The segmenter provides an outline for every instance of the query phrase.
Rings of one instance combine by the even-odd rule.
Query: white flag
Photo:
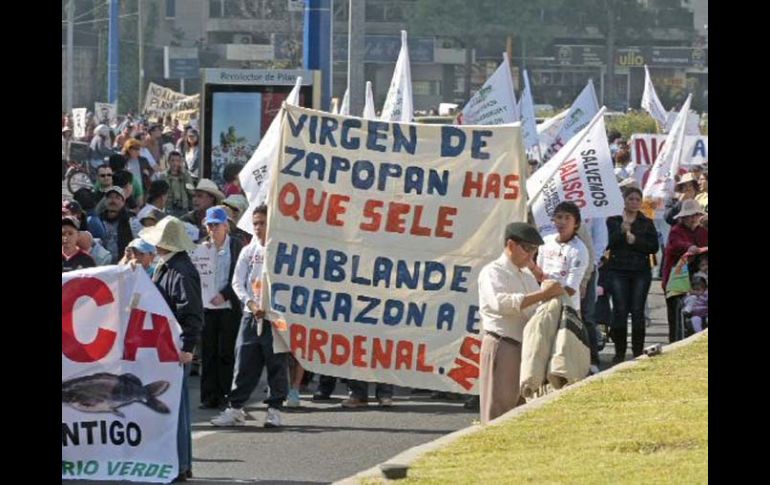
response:
[[[573,103],[563,122],[559,133],[551,143],[543,154],[543,160],[546,161],[552,157],[576,134],[586,127],[594,117],[599,110],[599,107],[594,87],[592,80],[589,80],[587,85],[578,96]]]
[[[657,123],[661,130],[666,126],[667,114],[662,104],[657,95],[649,73],[648,67],[645,64],[645,81],[644,90],[641,102],[641,107],[649,113]]]
[[[476,92],[464,107],[460,119],[461,123],[467,125],[492,125],[507,124],[519,121],[520,116],[515,96],[510,64],[506,53],[503,53],[503,61],[494,73],[489,77],[480,90]]]
[[[333,114],[338,115],[339,113],[339,99],[337,98],[332,98],[331,103],[331,108],[330,113]]]
[[[674,123],[663,148],[656,159],[652,167],[643,192],[644,197],[651,198],[665,199],[669,195],[673,193],[675,183],[674,178],[678,171],[683,150],[682,150],[686,133],[686,123],[692,96],[689,95]]]
[[[534,104],[528,77],[528,72],[523,70],[524,88],[520,101],[520,113],[522,125],[522,133],[525,144],[525,149],[530,149],[537,146],[539,142]]]
[[[392,79],[380,119],[385,121],[410,122],[413,120],[413,103],[411,74],[406,31],[401,31],[402,45],[396,64]]]
[[[346,90],[342,100],[338,114],[341,115],[348,116],[349,114],[349,91],[347,88]]]
[[[282,107],[272,121],[267,131],[250,159],[239,174],[241,186],[249,202],[249,209],[242,214],[237,226],[241,229],[253,235],[252,210],[267,201],[270,182],[270,171],[274,161],[278,159],[280,146],[281,120],[284,114]],[[302,77],[297,77],[296,84],[285,100],[286,104],[293,105],[298,105],[302,81]]]
[[[698,114],[691,110],[688,114],[685,130],[686,135],[693,136],[700,136],[700,118]],[[669,133],[673,127],[674,122],[678,116],[678,112],[672,109],[667,115],[664,131],[664,133]]]
[[[566,109],[537,125],[537,130],[541,158],[551,144],[555,140],[561,129],[562,124],[569,110],[570,109]]]
[[[72,108],[72,115],[74,127],[73,134],[74,138],[79,139],[85,137],[86,133],[86,120],[87,108]]]
[[[565,147],[561,150],[527,180],[526,186],[535,222],[541,234],[548,234],[556,232],[551,220],[555,206],[564,201],[573,201],[580,209],[582,218],[605,218],[622,213],[624,203],[618,183],[613,170],[613,165],[607,140],[603,115],[606,108],[602,108],[584,129],[571,139]]]
[[[365,104],[362,118],[366,119],[376,120],[376,114],[374,104],[372,88],[371,82],[367,80],[366,85],[366,91]]]

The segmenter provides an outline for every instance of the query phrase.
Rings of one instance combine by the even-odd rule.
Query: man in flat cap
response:
[[[478,278],[480,315],[483,329],[480,362],[480,423],[485,424],[515,407],[520,397],[520,383],[521,345],[524,327],[535,312],[538,303],[560,296],[564,290],[558,282],[551,280],[544,280],[541,288],[530,269],[534,264],[533,255],[544,242],[537,230],[531,225],[519,221],[506,225],[504,237],[504,250],[500,257],[483,268]]]

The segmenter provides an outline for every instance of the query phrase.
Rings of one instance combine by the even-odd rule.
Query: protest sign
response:
[[[372,86],[371,81],[366,81],[365,103],[362,117],[366,119],[376,119],[376,115],[373,97]],[[349,115],[349,113],[339,113],[345,115]]]
[[[629,140],[629,144],[631,151],[631,161],[641,165],[651,165],[662,150],[665,144],[667,136],[654,134],[633,134]],[[704,165],[708,165],[708,136],[685,136],[683,144],[682,157],[680,164],[681,166]]]
[[[520,100],[520,113],[522,125],[522,131],[526,149],[529,150],[538,147],[539,140],[537,131],[536,116],[530,84],[529,82],[527,70],[523,70],[523,77],[525,87]]]
[[[667,113],[658,97],[651,79],[647,65],[645,65],[645,81],[643,94],[641,102],[641,107],[648,112],[657,123],[659,128],[662,129],[666,126],[667,117]]]
[[[599,110],[599,107],[592,79],[588,83],[575,100],[569,110],[562,123],[558,134],[543,153],[543,162],[547,161],[557,153],[570,139],[587,126]]]
[[[72,108],[73,126],[73,136],[77,139],[85,137],[86,133],[86,120],[87,108]]]
[[[674,190],[674,179],[679,169],[682,157],[686,128],[687,119],[692,96],[689,95],[675,121],[671,130],[667,136],[665,144],[652,165],[648,178],[643,190],[644,197],[664,200],[672,195]]]
[[[183,370],[179,363],[180,328],[167,304],[144,270],[123,266],[107,266],[62,273],[62,479],[116,480],[168,483],[178,475],[177,428]]]
[[[116,125],[117,121],[117,108],[116,104],[95,102],[95,106],[94,113],[98,123],[107,125],[112,127]]]
[[[275,339],[288,346],[305,369],[327,375],[437,390],[476,393],[480,344],[477,278],[482,267],[502,254],[504,227],[510,222],[527,220],[523,186],[526,163],[519,124],[482,127],[397,123],[338,116],[288,105],[282,126],[281,146],[272,181],[266,248],[267,270],[263,306],[269,309],[268,319],[274,322]]]
[[[202,299],[205,308],[210,309],[215,309],[230,308],[229,301],[219,305],[211,304],[211,300],[220,292],[216,285],[216,262],[217,254],[216,247],[210,243],[205,242],[197,245],[197,249],[189,254],[190,258],[200,275]]]
[[[200,105],[200,95],[185,95],[151,82],[148,87],[145,99],[144,114],[152,117],[161,118],[169,114],[178,119],[183,124],[189,123],[191,119],[197,118]]]
[[[563,122],[569,110],[567,109],[544,121],[536,126],[540,147],[540,154],[544,153],[556,138],[561,128]]]

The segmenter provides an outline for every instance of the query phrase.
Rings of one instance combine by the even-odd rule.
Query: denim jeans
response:
[[[589,335],[591,359],[591,364],[598,365],[599,360],[597,337],[597,331],[596,327],[597,323],[595,311],[597,300],[596,296],[597,276],[597,271],[595,268],[588,282],[585,293],[582,297],[581,302],[582,318]]]
[[[630,312],[632,323],[632,349],[634,356],[640,355],[643,350],[646,326],[644,309],[651,283],[651,270],[637,271],[629,271],[611,270],[608,275],[607,282],[610,289],[613,309],[612,324],[613,340],[616,347],[616,356],[624,356],[626,351],[627,318]]]
[[[350,397],[362,400],[366,400],[368,397],[368,382],[365,381],[349,380],[348,385],[350,392]],[[394,389],[394,385],[390,384],[376,383],[375,393],[376,399],[387,398],[392,398]]]
[[[181,474],[191,469],[192,461],[192,436],[188,383],[191,365],[187,363],[183,366],[184,370],[182,384],[182,390],[179,408],[179,414],[177,436],[177,442],[179,466],[179,473]]]

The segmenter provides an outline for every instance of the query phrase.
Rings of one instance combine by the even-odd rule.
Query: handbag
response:
[[[666,298],[688,293],[691,289],[690,277],[686,254],[680,258],[680,259],[672,269],[666,287]]]

